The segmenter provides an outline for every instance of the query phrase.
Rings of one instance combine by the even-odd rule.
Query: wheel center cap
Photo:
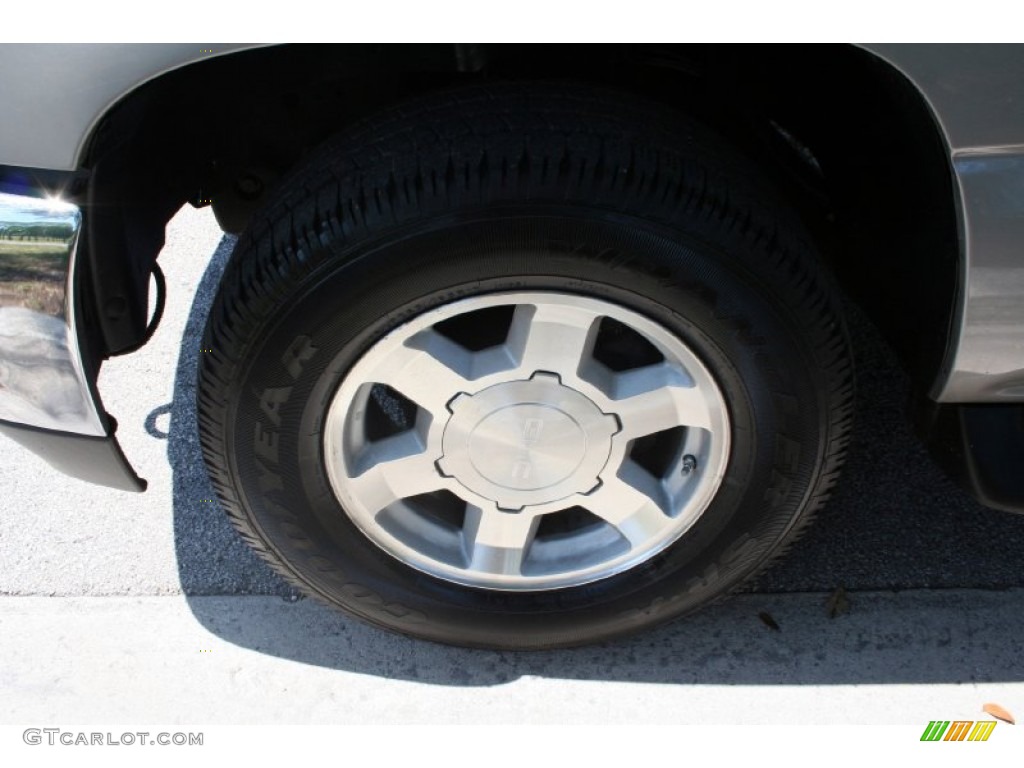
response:
[[[515,509],[561,499],[576,493],[585,493],[598,485],[598,476],[609,456],[612,436],[618,429],[617,418],[604,413],[590,400],[576,390],[563,386],[556,375],[540,372],[529,379],[498,384],[473,395],[460,395],[449,405],[452,415],[445,429],[442,444],[444,453],[438,465],[446,475],[453,476],[468,489],[495,502],[502,509]]]
[[[565,412],[554,407],[536,403],[521,403],[496,410],[486,416],[474,427],[469,440],[469,458],[478,473],[491,482],[506,488],[518,490],[535,490],[556,484],[566,479],[576,470],[586,454],[587,436],[583,429]]]

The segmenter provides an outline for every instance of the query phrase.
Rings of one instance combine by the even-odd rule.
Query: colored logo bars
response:
[[[920,741],[987,741],[996,726],[996,721],[930,721],[921,737]]]

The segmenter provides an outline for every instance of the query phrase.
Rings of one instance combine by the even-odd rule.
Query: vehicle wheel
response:
[[[241,533],[280,573],[303,590],[381,627],[445,643],[513,649],[567,646],[616,637],[689,612],[731,591],[781,553],[828,495],[837,476],[851,418],[852,374],[838,302],[796,218],[750,164],[705,130],[663,107],[618,94],[583,87],[510,85],[458,90],[406,104],[336,137],[304,162],[239,242],[208,321],[200,374],[200,421],[204,456],[220,501]]]

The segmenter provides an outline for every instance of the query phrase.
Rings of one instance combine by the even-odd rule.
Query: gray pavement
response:
[[[200,675],[174,688],[212,722],[270,721],[282,705],[246,695],[295,680],[295,697],[319,691],[335,703],[295,708],[293,721],[328,719],[343,710],[349,721],[451,719],[532,719],[530,703],[556,685],[573,684],[558,717],[603,720],[641,697],[663,697],[676,714],[704,722],[780,722],[797,713],[829,723],[842,703],[867,702],[865,687],[882,687],[902,706],[951,705],[949,716],[973,717],[976,697],[1000,694],[1024,711],[1024,670],[1020,650],[1024,571],[1024,518],[982,509],[932,467],[904,421],[906,382],[872,328],[852,313],[859,380],[858,425],[846,474],[830,506],[785,562],[761,578],[751,594],[649,635],[602,648],[556,654],[503,655],[451,650],[385,635],[305,601],[288,602],[293,593],[244,547],[217,509],[202,466],[195,430],[194,379],[201,327],[233,242],[222,236],[209,212],[185,209],[172,221],[161,262],[170,288],[165,320],[151,344],[138,353],[106,364],[99,385],[127,455],[151,487],[144,495],[122,494],[60,477],[40,460],[0,437],[0,652],[0,681],[5,691],[0,717],[19,720],[34,712],[73,712],[86,691],[97,691],[96,718],[143,716],[177,722],[174,699],[143,705],[142,690],[124,697],[128,668],[145,663],[154,676]],[[851,612],[830,621],[823,617],[822,596],[841,584],[851,593]],[[200,683],[220,686],[238,705],[216,718]],[[77,646],[86,661],[50,678],[42,667],[64,664]],[[753,690],[756,706],[736,709],[730,695]],[[767,609],[783,629],[774,633],[756,617]],[[884,707],[856,716],[893,723]],[[636,709],[638,721],[653,718],[662,705]],[[204,642],[215,647],[210,657],[198,653]]]
[[[341,723],[892,724],[923,726],[933,719],[987,719],[980,707],[991,700],[1018,714],[1024,710],[1021,657],[1024,646],[1024,591],[985,593],[952,590],[942,593],[862,594],[848,614],[829,620],[817,595],[740,596],[685,623],[626,642],[569,652],[501,653],[448,648],[379,632],[307,601],[293,604],[267,597],[156,598],[9,598],[0,602],[0,722],[61,724],[111,722],[132,724]],[[757,622],[756,611],[770,611],[782,629],[774,631]],[[197,608],[211,619],[202,627],[189,613]]]

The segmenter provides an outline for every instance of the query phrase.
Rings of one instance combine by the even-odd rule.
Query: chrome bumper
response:
[[[106,436],[106,421],[96,405],[80,354],[73,302],[74,261],[83,217],[77,207],[66,202],[0,193],[0,420],[33,427],[90,436]]]
[[[94,372],[85,370],[76,320],[76,252],[82,227],[83,215],[76,206],[58,200],[0,193],[0,433],[23,445],[66,474],[95,483],[124,490],[141,491],[146,487],[127,463],[113,435],[114,423],[101,409],[94,385]]]

